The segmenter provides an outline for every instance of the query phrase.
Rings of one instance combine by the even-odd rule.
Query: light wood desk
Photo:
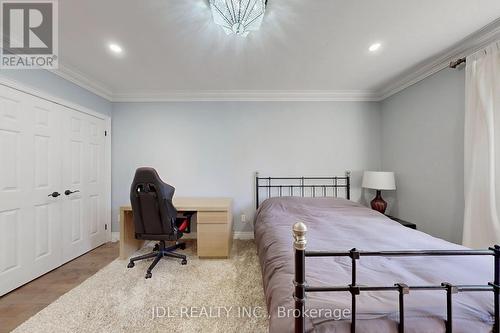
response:
[[[193,216],[191,224],[197,223],[197,255],[202,258],[229,258],[232,241],[232,200],[228,198],[173,198],[173,204],[179,212],[197,212]],[[120,259],[126,259],[143,246],[144,241],[135,239],[135,233],[131,206],[122,206],[120,209]]]

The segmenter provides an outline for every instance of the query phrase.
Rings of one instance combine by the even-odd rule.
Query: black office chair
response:
[[[185,243],[176,242],[182,237],[184,229],[186,229],[186,221],[181,220],[179,226],[176,217],[178,212],[173,205],[172,200],[175,190],[175,188],[163,182],[159,176],[155,169],[143,167],[136,170],[135,176],[131,188],[130,197],[132,208],[136,239],[160,241],[155,246],[152,253],[147,254],[132,258],[127,267],[130,268],[134,267],[134,262],[143,259],[155,258],[153,262],[148,269],[145,278],[152,278],[152,270],[162,257],[170,257],[182,259],[181,264],[186,266],[187,262],[186,256],[173,252],[175,249],[185,249]],[[175,245],[168,247],[165,244],[166,241],[176,241]]]

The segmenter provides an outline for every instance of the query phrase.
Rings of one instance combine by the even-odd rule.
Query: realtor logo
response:
[[[2,22],[1,26],[2,48],[0,55],[0,68],[5,69],[27,69],[38,68],[53,69],[58,67],[58,60],[57,53],[58,49],[57,18],[57,4],[56,0],[39,1],[32,1],[6,0],[0,1],[1,7],[1,14]]]

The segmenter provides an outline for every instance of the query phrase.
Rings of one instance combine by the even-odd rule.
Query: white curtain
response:
[[[465,200],[463,244],[473,248],[484,248],[500,243],[500,220],[499,216],[500,204],[500,41],[466,58],[466,102],[465,125]]]

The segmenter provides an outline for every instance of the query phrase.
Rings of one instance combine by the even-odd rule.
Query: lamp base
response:
[[[387,202],[384,201],[381,195],[381,191],[379,190],[376,191],[376,196],[371,202],[371,208],[383,214],[385,213],[387,206]]]

